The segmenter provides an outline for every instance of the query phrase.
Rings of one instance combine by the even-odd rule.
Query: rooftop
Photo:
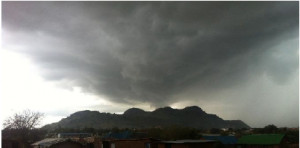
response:
[[[50,147],[52,145],[63,142],[67,142],[67,141],[79,143],[81,144],[81,143],[71,139],[63,138],[48,138],[44,139],[40,141],[34,143],[31,145],[35,146]]]
[[[239,139],[238,140],[237,144],[243,144],[260,145],[269,145],[280,144],[284,136],[284,134],[255,134],[251,135],[247,135],[243,136]]]
[[[178,140],[174,141],[161,141],[158,143],[175,143],[179,144],[184,143],[204,143],[213,142],[217,142],[214,140]]]
[[[209,140],[215,140],[219,141],[223,144],[235,144],[237,143],[237,139],[233,136],[203,136],[204,139]]]
[[[40,141],[34,143],[31,145],[38,145],[46,147],[46,146],[50,146],[57,143],[65,141],[67,139],[59,138],[47,138],[45,139],[44,139]]]

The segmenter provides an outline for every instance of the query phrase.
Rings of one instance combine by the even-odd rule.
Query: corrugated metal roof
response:
[[[65,138],[47,138],[42,140],[37,142],[36,142],[31,145],[35,146],[46,147],[50,147],[52,145],[63,142],[68,141],[79,143],[81,144],[81,143],[71,139]]]
[[[71,137],[91,137],[91,134],[89,133],[58,133],[58,138]]]
[[[34,143],[31,145],[37,145],[41,146],[48,147],[54,144],[61,142],[66,141],[66,139],[60,138],[47,138],[45,139],[44,139],[40,141]]]
[[[219,141],[223,144],[235,144],[237,143],[237,139],[233,136],[202,136],[204,139],[209,140],[215,140]]]
[[[251,135],[247,135],[243,136],[239,139],[238,140],[237,144],[241,144],[258,145],[269,145],[280,144],[284,136],[284,134],[255,134]]]

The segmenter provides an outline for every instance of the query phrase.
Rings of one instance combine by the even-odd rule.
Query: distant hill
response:
[[[111,128],[115,127],[122,128],[139,128],[160,127],[164,127],[173,125],[205,129],[216,128],[251,128],[241,120],[224,120],[216,115],[212,114],[208,114],[200,108],[196,106],[191,106],[183,109],[174,109],[170,107],[159,108],[151,112],[148,112],[141,109],[135,108],[129,109],[122,114],[101,113],[97,111],[88,111],[90,110],[76,112],[56,123],[49,124],[44,126],[43,128],[50,129],[54,129],[59,127],[64,128],[76,128],[76,129],[88,127],[97,129],[104,128]]]

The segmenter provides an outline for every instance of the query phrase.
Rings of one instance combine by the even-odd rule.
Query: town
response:
[[[269,125],[263,128],[237,129],[226,128],[220,129],[213,128],[208,130],[203,130],[176,126],[165,128],[133,129],[117,129],[119,128],[97,130],[92,128],[87,128],[79,130],[73,129],[58,129],[52,133],[47,133],[41,129],[34,131],[35,135],[33,135],[28,139],[31,143],[16,139],[18,137],[5,137],[7,133],[2,130],[2,148],[251,148],[295,148],[299,147],[299,128],[278,128],[274,125]],[[37,141],[33,141],[33,140],[41,139]]]

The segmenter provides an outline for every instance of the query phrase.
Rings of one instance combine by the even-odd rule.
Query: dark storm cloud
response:
[[[298,2],[3,2],[3,28],[7,34],[13,34],[11,38],[4,36],[8,40],[24,47],[24,51],[43,68],[43,74],[46,79],[56,81],[65,80],[70,81],[72,86],[80,86],[87,92],[104,95],[111,101],[125,103],[147,102],[155,106],[162,106],[176,102],[179,98],[173,97],[179,94],[183,94],[191,89],[197,89],[199,96],[193,96],[200,99],[202,95],[216,92],[228,87],[238,87],[264,75],[268,75],[275,82],[279,84],[285,84],[294,72],[298,72],[298,44],[294,44],[286,49],[288,53],[277,51],[277,46],[282,42],[292,39],[298,39]],[[275,56],[276,52],[282,57]]]

